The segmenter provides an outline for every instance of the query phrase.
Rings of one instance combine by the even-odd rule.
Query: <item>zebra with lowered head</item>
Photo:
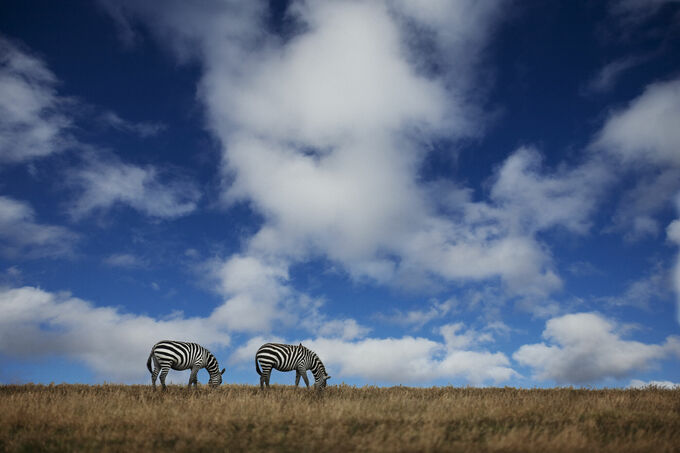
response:
[[[223,368],[220,373],[217,359],[213,354],[201,345],[194,343],[167,340],[158,342],[152,348],[147,363],[147,367],[151,375],[153,387],[156,388],[156,379],[160,372],[160,381],[164,391],[166,388],[165,379],[170,368],[177,370],[182,370],[191,369],[191,373],[188,385],[190,388],[193,382],[195,388],[197,384],[197,373],[202,368],[206,368],[210,375],[209,385],[213,387],[219,386],[222,382],[222,376],[226,370]],[[151,365],[152,361],[154,365],[153,371]]]
[[[264,384],[268,387],[272,368],[285,372],[295,370],[296,374],[295,385],[298,386],[301,376],[308,388],[309,382],[306,374],[307,370],[311,370],[315,380],[314,387],[321,389],[326,387],[326,381],[332,377],[326,374],[325,366],[319,358],[316,353],[305,347],[301,343],[297,346],[293,345],[270,343],[266,343],[259,348],[256,354],[255,360],[256,370],[260,377],[260,383],[261,389],[264,389]]]

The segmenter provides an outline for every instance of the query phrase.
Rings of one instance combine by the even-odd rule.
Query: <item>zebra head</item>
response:
[[[315,375],[315,380],[314,387],[320,389],[321,389],[325,388],[327,384],[327,380],[328,380],[332,377],[328,375],[327,375],[324,370],[322,374],[318,379]]]
[[[226,368],[223,368],[219,373],[217,372],[211,373],[209,381],[209,385],[212,387],[216,387],[222,384],[222,376],[226,370]]]

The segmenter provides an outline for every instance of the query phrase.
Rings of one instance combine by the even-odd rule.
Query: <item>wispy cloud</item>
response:
[[[40,58],[33,55],[26,49],[0,35],[0,163],[12,163],[25,162],[39,157],[43,157],[62,150],[69,143],[68,132],[73,120],[65,113],[64,105],[66,100],[58,95],[56,90],[57,79]]]
[[[36,222],[36,213],[29,204],[15,199],[0,195],[0,254],[11,259],[51,257],[60,257],[72,255],[78,238],[77,234],[64,227]]]
[[[77,196],[69,210],[75,218],[81,218],[94,212],[110,209],[118,205],[130,207],[150,217],[163,218],[173,218],[189,214],[196,209],[201,194],[193,182],[180,176],[169,175],[152,165],[140,166],[126,163],[112,154],[99,151],[85,154],[81,165],[67,170],[67,184],[76,190]]]
[[[133,254],[125,253],[117,253],[108,256],[103,260],[104,264],[112,267],[131,268],[138,268],[145,267],[148,265],[147,261]],[[152,285],[154,289],[158,289],[158,285],[154,283]]]
[[[433,301],[422,309],[418,310],[412,310],[406,311],[396,310],[391,314],[380,314],[376,317],[380,320],[410,327],[416,330],[421,328],[425,325],[435,320],[440,320],[455,309],[458,304],[455,299],[450,299],[443,302]]]
[[[604,93],[612,91],[618,81],[626,71],[645,62],[650,57],[634,56],[629,56],[614,60],[604,65],[592,79],[586,84],[585,89],[586,94],[595,93]]]
[[[672,285],[669,279],[669,270],[657,265],[650,273],[628,284],[625,290],[621,295],[602,298],[601,301],[615,305],[622,305],[631,306],[644,309],[652,309],[654,306],[654,302],[669,300],[672,294],[671,291]]]
[[[664,5],[669,4],[677,3],[679,0],[613,0],[609,2],[610,11],[615,15],[618,16],[628,23],[636,23],[647,19],[661,9]]]
[[[101,121],[105,124],[117,130],[138,135],[144,138],[154,136],[162,132],[166,127],[164,124],[152,122],[133,122],[124,119],[114,112],[109,111],[102,114]]]

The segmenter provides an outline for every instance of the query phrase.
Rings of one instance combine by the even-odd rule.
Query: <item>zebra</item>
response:
[[[315,379],[314,387],[321,389],[326,387],[326,381],[331,378],[326,372],[325,367],[319,358],[316,353],[307,348],[300,343],[298,346],[292,345],[272,343],[266,343],[259,348],[255,357],[256,372],[260,375],[260,386],[263,390],[265,383],[268,388],[272,368],[285,372],[295,370],[296,372],[295,386],[297,387],[299,382],[301,376],[308,388],[309,382],[306,374],[307,370],[311,370]]]
[[[153,388],[156,389],[156,379],[160,371],[160,381],[162,385],[162,389],[166,390],[165,378],[170,368],[177,370],[182,370],[191,369],[191,373],[188,385],[190,388],[192,384],[197,387],[197,373],[201,368],[205,368],[210,374],[209,385],[213,387],[219,386],[222,382],[222,376],[226,369],[219,370],[218,361],[212,353],[199,344],[179,341],[173,341],[165,340],[157,343],[153,346],[147,361],[147,367],[151,375]],[[154,371],[151,366],[152,360],[154,364]]]

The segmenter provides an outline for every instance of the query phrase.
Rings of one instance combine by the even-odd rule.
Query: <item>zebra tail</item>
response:
[[[259,375],[261,376],[262,374],[261,369],[260,371],[258,360],[256,355],[255,362],[256,370],[258,374]]]
[[[153,354],[153,348],[148,358],[147,363],[147,367],[150,373],[153,373],[151,365]]]

